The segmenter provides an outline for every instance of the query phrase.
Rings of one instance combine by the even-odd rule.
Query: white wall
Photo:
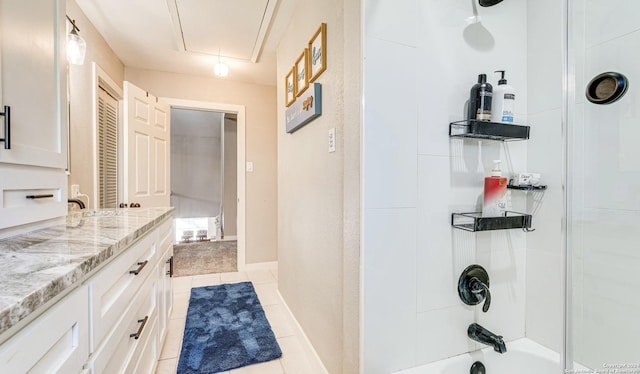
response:
[[[562,72],[562,27],[563,23],[562,2],[555,0],[538,0],[527,3],[528,85],[528,100],[529,122],[531,126],[531,138],[528,142],[528,168],[530,172],[541,173],[542,183],[548,185],[548,189],[543,193],[528,193],[528,210],[536,212],[533,219],[536,231],[527,235],[527,303],[526,316],[527,336],[539,343],[559,352],[562,346],[563,328],[563,289],[564,285],[563,270],[562,232],[563,198],[562,184],[563,162],[562,108],[563,101]]]
[[[223,182],[222,165],[223,148],[222,139],[223,113],[207,111],[171,108],[171,206],[176,207],[173,216],[177,218],[215,217],[221,216],[223,197]],[[213,232],[208,234],[212,237],[217,234]]]
[[[360,23],[359,0],[331,0],[325,1],[299,0],[286,32],[277,49],[278,81],[278,250],[279,290],[317,352],[329,373],[358,373],[359,327],[359,212],[360,98]],[[288,72],[322,22],[327,23],[327,70],[315,81],[322,85],[322,115],[292,134],[285,133],[284,80]],[[328,132],[333,127],[337,131],[336,152],[328,153]]]
[[[640,253],[637,246],[640,241],[640,169],[638,140],[640,136],[640,95],[636,92],[640,78],[638,46],[640,42],[640,23],[637,16],[640,11],[640,3],[632,0],[620,0],[607,3],[579,0],[575,2],[575,21],[576,83],[575,121],[573,125],[572,174],[574,203],[571,242],[574,264],[574,337],[575,359],[595,369],[603,369],[603,363],[637,363],[640,350],[640,322],[638,318],[640,279],[637,274],[640,267]],[[608,71],[622,72],[629,79],[630,87],[625,97],[613,104],[599,106],[587,102],[584,95],[586,84],[596,75]]]
[[[332,1],[330,5],[311,1],[300,1],[287,31],[277,50],[278,80],[278,93],[285,93],[283,83],[287,73],[321,23],[327,23],[327,70],[315,81],[322,84],[323,112],[321,116],[292,134],[285,133],[284,107],[283,94],[278,95],[278,232],[279,290],[330,372],[339,372],[341,367],[342,311],[342,258],[343,254],[341,226],[342,220],[342,153],[341,136],[343,125],[342,108],[337,105],[343,100],[342,47],[342,22],[341,1]],[[338,135],[338,150],[334,153],[327,153],[327,134],[330,127],[335,127]]]
[[[474,320],[508,340],[525,336],[525,264],[526,234],[518,230],[473,234],[450,228],[451,212],[479,211],[484,178],[489,172],[493,159],[504,159],[504,172],[523,171],[527,168],[527,142],[512,142],[507,145],[486,141],[449,139],[448,122],[463,119],[470,89],[480,73],[487,73],[491,83],[497,84],[496,70],[506,70],[509,83],[517,89],[516,122],[526,122],[527,96],[526,3],[516,1],[506,1],[492,8],[478,8],[481,24],[469,24],[466,19],[473,15],[472,2],[466,0],[370,1],[365,3],[364,128],[363,152],[364,230],[363,236],[364,292],[363,368],[365,373],[385,373],[434,361],[475,349],[479,345],[467,338],[466,329]],[[468,307],[458,299],[456,286],[459,275],[465,267],[477,262],[487,269],[491,277],[492,307],[485,315],[476,307]],[[513,210],[525,210],[525,195],[513,192],[511,200]]]

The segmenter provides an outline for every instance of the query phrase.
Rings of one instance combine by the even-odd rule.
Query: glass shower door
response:
[[[575,72],[575,93],[569,96],[568,171],[568,243],[570,266],[568,313],[570,324],[566,357],[597,372],[640,373],[640,96],[637,92],[640,81],[640,3],[636,0],[569,0],[569,53],[571,65]]]

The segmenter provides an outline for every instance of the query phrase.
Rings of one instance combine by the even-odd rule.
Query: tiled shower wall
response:
[[[478,8],[479,22],[473,22],[474,2],[466,0],[395,0],[365,1],[364,32],[364,139],[363,143],[364,197],[363,247],[364,351],[363,371],[367,373],[386,373],[435,361],[476,349],[477,345],[465,336],[468,324],[477,322],[510,340],[525,336],[526,234],[519,230],[470,233],[451,228],[451,212],[479,211],[481,205],[483,178],[488,175],[494,159],[502,159],[504,173],[527,171],[527,142],[502,143],[448,138],[448,122],[463,119],[470,89],[480,73],[486,73],[491,84],[498,84],[494,70],[506,70],[509,82],[517,91],[516,122],[527,123],[527,3],[518,1],[506,1],[492,8]],[[492,306],[488,313],[462,304],[457,295],[456,284],[462,269],[476,262],[488,269],[491,278]],[[518,211],[528,209],[526,194],[517,191],[510,194],[512,209]]]
[[[558,352],[561,350],[563,331],[563,291],[564,283],[563,274],[562,227],[563,201],[562,176],[564,169],[562,119],[563,89],[563,53],[562,36],[563,14],[562,1],[554,0],[527,1],[528,91],[528,103],[529,122],[531,126],[531,138],[528,142],[528,167],[531,172],[540,173],[543,183],[549,187],[544,193],[528,193],[528,211],[535,212],[533,220],[536,231],[527,234],[526,283],[526,333],[527,337]]]
[[[637,274],[640,267],[640,167],[640,110],[640,96],[637,92],[640,83],[640,54],[637,49],[640,44],[640,3],[633,0],[619,0],[607,2],[575,0],[575,7],[576,95],[572,153],[573,171],[573,231],[570,237],[574,263],[573,279],[574,331],[573,340],[574,356],[577,361],[595,369],[602,369],[604,363],[637,363],[640,350],[640,318],[638,320],[640,279]],[[629,91],[621,100],[609,105],[594,105],[585,100],[584,91],[586,85],[595,75],[609,71],[622,72],[629,80]]]

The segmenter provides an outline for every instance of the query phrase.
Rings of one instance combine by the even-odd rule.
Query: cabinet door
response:
[[[6,150],[0,142],[0,163],[31,165],[65,169],[67,164],[67,145],[68,139],[66,91],[66,36],[65,0],[2,0],[0,6],[0,111],[4,111],[4,106],[10,106],[10,149]],[[5,138],[4,126],[0,126],[0,138]]]

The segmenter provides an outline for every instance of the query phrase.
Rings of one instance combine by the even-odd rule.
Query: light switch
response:
[[[336,132],[335,128],[330,128],[332,129],[329,129],[328,141],[329,145],[328,149],[329,153],[335,152],[336,150]]]
[[[247,162],[246,165],[246,171],[249,172],[253,172],[253,162]]]

